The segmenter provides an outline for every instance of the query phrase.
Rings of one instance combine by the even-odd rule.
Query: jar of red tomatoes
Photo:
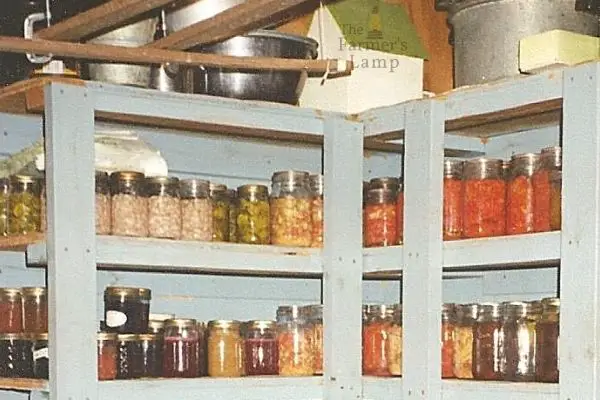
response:
[[[455,305],[450,303],[442,305],[442,324],[442,329],[441,333],[442,339],[441,348],[442,378],[453,378],[454,376],[453,368],[454,356],[455,328],[456,319],[455,310]]]
[[[363,312],[363,333],[362,337],[363,343],[362,349],[363,359],[363,374],[371,376],[391,376],[388,359],[389,335],[392,326],[395,307],[383,305],[365,305]]]
[[[396,192],[390,189],[378,188],[380,189],[369,189],[363,214],[364,234],[364,243],[365,247],[391,246],[397,244],[398,232],[398,225],[396,207]]]
[[[470,238],[501,236],[505,233],[506,186],[502,170],[502,159],[477,158],[465,161],[463,171],[464,176],[463,229],[463,237]]]
[[[454,159],[446,159],[444,163],[443,204],[443,240],[454,240],[462,238],[463,222],[463,209],[462,204],[464,195],[463,168],[463,161]]]
[[[559,230],[560,226],[552,226],[552,201],[551,197],[552,191],[552,175],[557,172],[560,173],[562,165],[562,154],[561,147],[556,146],[542,149],[539,162],[539,167],[533,175],[534,197],[534,230],[537,232],[543,232],[553,230]]]
[[[534,190],[533,177],[539,166],[539,155],[532,153],[514,155],[511,159],[509,171],[509,176],[507,184],[507,193],[506,230],[509,235],[530,233],[534,231]]]
[[[473,354],[472,367],[473,377],[478,380],[500,380],[502,376],[501,366],[500,362],[502,349],[502,323],[501,306],[497,303],[484,303],[479,305],[478,316],[473,329]]]

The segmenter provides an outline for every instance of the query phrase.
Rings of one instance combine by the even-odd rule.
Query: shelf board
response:
[[[0,378],[0,390],[27,391],[37,391],[46,392],[48,389],[48,382],[45,380],[34,379],[20,378]]]
[[[365,248],[363,252],[363,269],[365,274],[370,277],[386,277],[392,275],[398,275],[401,271],[404,263],[403,256],[404,255],[403,246],[398,246]]]
[[[478,400],[482,399],[489,400],[550,400],[559,399],[559,384],[533,383],[495,382],[469,381],[453,380],[444,380],[442,384],[443,392],[443,400],[465,400],[474,399]]]
[[[14,236],[0,237],[0,251],[25,251],[29,245],[44,240],[44,235],[40,233],[32,233],[26,235]]]

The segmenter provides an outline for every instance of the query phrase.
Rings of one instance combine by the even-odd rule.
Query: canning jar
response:
[[[550,230],[561,230],[562,218],[561,201],[562,203],[562,172],[559,170],[555,171],[552,171],[550,175]]]
[[[163,336],[156,334],[144,334],[139,336],[141,344],[142,356],[142,377],[162,377],[163,359]]]
[[[109,235],[111,232],[111,205],[110,184],[110,180],[109,176],[106,172],[96,171],[95,176],[95,219],[96,235]]]
[[[239,377],[243,375],[244,371],[243,348],[243,341],[240,332],[241,323],[237,321],[225,320],[216,320],[208,322],[208,338],[207,342],[208,356],[208,375],[211,377]]]
[[[111,203],[111,231],[113,235],[121,236],[144,237],[148,236],[148,201],[145,190],[145,181],[144,174],[137,172],[115,172],[110,175]]]
[[[454,355],[455,336],[454,334],[456,318],[455,313],[455,304],[443,304],[442,308],[441,329],[441,336],[442,340],[441,347],[441,360],[442,378],[450,378],[454,377],[453,369]]]
[[[403,333],[402,310],[402,305],[395,305],[392,314],[392,318],[388,333],[386,351],[386,356],[388,364],[388,370],[391,376],[402,376],[403,372],[402,366],[403,348]]]
[[[457,316],[454,333],[453,373],[455,378],[462,379],[473,379],[472,367],[473,363],[473,343],[474,327],[478,312],[478,304],[463,304],[456,307],[456,316]]]
[[[234,243],[238,242],[237,223],[237,217],[239,212],[238,201],[238,194],[236,190],[232,189],[228,189],[227,193],[229,200],[230,207],[229,214],[229,242]]]
[[[369,189],[363,215],[364,233],[364,247],[391,246],[396,244],[398,236],[397,225],[398,223],[396,211],[396,202],[397,192],[390,189],[378,188],[380,189]]]
[[[12,288],[0,288],[0,333],[19,333],[23,331],[23,320],[22,299],[22,295],[20,289]]]
[[[34,378],[33,359],[33,349],[31,339],[29,335],[21,333],[0,333],[0,377],[23,378]]]
[[[150,237],[160,238],[177,239],[180,237],[181,229],[181,214],[179,190],[179,182],[178,178],[170,177],[154,177],[145,179],[145,184],[148,201],[148,233]]]
[[[309,247],[312,241],[311,202],[309,185],[308,180],[310,175],[306,172],[294,171],[280,171],[272,175],[272,187],[270,204],[271,230],[271,240],[272,244],[277,245],[303,247]]]
[[[213,209],[212,202],[210,198],[209,182],[204,180],[190,179],[180,181],[181,211],[181,239],[186,240],[211,241],[213,234]]]
[[[444,161],[443,206],[443,239],[448,241],[462,238],[463,222],[463,207],[462,203],[464,198],[463,165],[462,161],[454,159],[448,159]]]
[[[500,360],[502,344],[502,327],[500,307],[499,303],[484,303],[479,305],[478,316],[474,326],[473,337],[473,378],[480,380],[498,380],[502,378]]]
[[[26,287],[21,289],[24,314],[24,331],[27,333],[48,333],[48,313],[46,289],[45,287]]]
[[[48,333],[35,333],[31,337],[33,348],[32,359],[33,357],[33,366],[34,378],[39,379],[49,380],[49,362],[48,339]]]
[[[323,175],[320,174],[316,175],[311,175],[309,178],[309,183],[311,194],[311,210],[312,236],[311,247],[318,248],[323,247],[324,233],[323,235],[324,223],[324,204],[323,200],[324,188],[324,179]]]
[[[238,188],[237,201],[237,209],[236,224],[237,240],[239,243],[252,244],[270,244],[270,216],[268,188],[262,185],[245,185]]]
[[[144,361],[142,351],[142,345],[139,334],[119,334],[117,337],[118,350],[117,369],[117,379],[134,379],[141,378],[143,374]]]
[[[543,232],[553,230],[551,227],[551,215],[552,211],[551,204],[551,176],[555,171],[560,172],[562,164],[562,156],[561,147],[556,146],[542,149],[539,159],[539,166],[533,175],[534,197],[534,230],[537,232]]]
[[[559,352],[559,332],[560,310],[560,299],[556,298],[546,298],[542,300],[543,309],[543,313],[536,326],[536,379],[541,382],[558,383],[559,379],[559,362],[558,358]]]
[[[534,231],[534,191],[533,176],[539,166],[539,155],[532,153],[526,153],[512,156],[509,173],[509,178],[507,184],[507,193],[506,198],[507,204],[506,219],[507,217],[506,228],[507,234],[519,234],[530,233]]]
[[[510,162],[509,160],[502,160],[502,175],[503,179],[508,180],[509,176]]]
[[[198,377],[203,377],[208,376],[208,366],[207,343],[207,338],[208,334],[207,329],[207,324],[204,322],[197,322],[198,340]]]
[[[192,319],[173,319],[165,321],[163,367],[163,376],[177,378],[193,378],[198,377],[199,373],[198,355],[199,337],[196,320]]]
[[[97,352],[98,374],[98,380],[114,380],[117,376],[117,360],[118,351],[117,334],[100,332],[97,336]]]
[[[151,295],[151,290],[144,288],[118,287],[106,287],[104,295],[105,321],[107,328],[110,332],[121,333],[133,333],[142,334],[147,333],[148,329],[149,314]]]
[[[324,346],[323,313],[323,305],[312,305],[307,307],[307,314],[308,332],[310,337],[311,347],[313,350],[313,356],[315,375],[323,375],[323,369]]]
[[[278,375],[278,351],[276,323],[273,321],[251,321],[246,325],[244,346],[245,362],[245,369],[246,375],[252,376],[257,375]]]
[[[213,228],[212,241],[227,242],[229,239],[229,226],[230,200],[227,191],[227,186],[220,184],[210,183],[209,187],[210,191],[210,196],[212,200],[213,210]]]
[[[280,306],[277,310],[278,342],[279,364],[279,375],[284,376],[312,376],[315,372],[314,366],[313,353],[309,336],[306,316],[302,310],[302,307],[294,306]]]
[[[362,347],[363,357],[363,361],[362,370],[364,375],[375,376],[391,376],[388,366],[388,352],[387,348],[389,345],[388,339],[393,320],[394,306],[378,305],[366,305],[364,311],[364,316],[362,337],[363,343]]]
[[[496,159],[479,158],[465,161],[463,169],[464,179],[463,225],[463,237],[472,238],[498,236],[505,234],[506,186],[502,171],[502,160]]]
[[[156,334],[163,335],[164,333],[164,329],[165,321],[163,320],[149,320],[148,325],[148,329],[147,333],[152,334]]]
[[[9,208],[10,212],[8,224],[10,235],[24,235],[41,231],[41,180],[35,177],[26,175],[16,175],[11,178],[9,200]]]
[[[7,236],[9,232],[8,224],[9,216],[9,206],[10,184],[10,180],[7,178],[0,178],[0,236]]]

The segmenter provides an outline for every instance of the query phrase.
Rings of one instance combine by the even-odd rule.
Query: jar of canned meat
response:
[[[117,379],[135,379],[143,377],[144,362],[143,357],[142,343],[139,334],[119,334],[117,337],[118,350],[117,363]]]
[[[145,181],[144,174],[137,172],[115,172],[110,175],[111,198],[111,226],[112,234],[117,236],[148,237],[148,201],[145,190]]]
[[[32,341],[33,351],[32,353],[34,378],[48,380],[49,378],[49,361],[48,338],[48,333],[35,333],[30,336]]]
[[[22,297],[20,289],[12,288],[0,288],[0,333],[21,333],[23,330],[23,320]]]
[[[541,382],[558,383],[559,379],[559,337],[560,309],[560,299],[556,298],[546,298],[542,300],[543,309],[543,313],[536,326],[536,379]]]
[[[478,316],[474,326],[473,342],[473,377],[478,380],[502,380],[501,364],[502,336],[501,306],[497,303],[484,303],[479,305]]]
[[[562,211],[561,207],[562,199],[562,171],[558,170],[550,172],[550,230],[554,231],[561,230],[562,218]]]
[[[294,171],[280,171],[272,175],[272,187],[270,203],[271,221],[271,244],[278,245],[300,247],[310,247],[312,240],[311,199],[308,179],[310,175],[306,172]]]
[[[463,222],[463,207],[464,193],[463,170],[463,162],[455,159],[448,159],[444,161],[443,201],[443,240],[454,240],[462,238]]]
[[[98,372],[98,380],[113,380],[117,378],[118,349],[117,334],[113,333],[98,333],[97,338],[97,350]]]
[[[210,197],[210,185],[209,181],[194,179],[180,181],[181,213],[181,239],[186,240],[211,241],[213,236],[213,210],[212,201]]]
[[[557,146],[542,149],[539,159],[539,166],[533,176],[534,196],[534,231],[541,232],[556,230],[551,227],[552,210],[551,197],[551,176],[555,171],[560,173],[562,165],[562,154],[561,147]]]
[[[526,153],[513,156],[510,163],[509,178],[507,184],[507,205],[506,218],[507,216],[506,229],[508,234],[519,234],[530,233],[534,231],[534,191],[533,176],[539,166],[539,155],[532,153]]]
[[[33,355],[33,347],[30,335],[22,333],[0,333],[0,377],[9,378],[34,378]]]
[[[27,333],[48,333],[48,313],[46,289],[45,287],[26,287],[21,289],[23,301],[24,319],[24,331]]]
[[[239,212],[238,203],[238,194],[236,190],[232,189],[228,189],[227,193],[229,200],[230,205],[229,218],[229,242],[234,243],[238,243],[237,232],[237,217]]]
[[[323,371],[323,305],[320,304],[316,305],[311,305],[304,307],[302,311],[303,315],[306,315],[307,323],[307,334],[309,337],[314,365],[315,375],[322,375]]]
[[[0,236],[7,236],[9,232],[8,224],[9,216],[9,204],[10,184],[10,180],[7,178],[0,178]]]
[[[258,375],[278,375],[278,357],[277,329],[275,321],[250,321],[247,325],[245,332],[244,348],[245,360],[245,371],[248,376]]]
[[[363,357],[363,362],[362,369],[364,375],[375,376],[390,376],[388,355],[389,337],[389,333],[393,324],[393,317],[396,306],[376,305],[365,305],[363,312],[364,316],[362,337],[363,343],[362,347]]]
[[[307,317],[300,306],[280,306],[277,311],[278,342],[279,364],[279,375],[284,376],[311,376],[315,374],[313,351],[309,334]]]
[[[142,334],[147,333],[148,329],[149,314],[151,295],[151,290],[144,288],[116,287],[106,287],[104,294],[105,321],[108,331],[115,333],[133,333]]]
[[[465,161],[463,169],[464,179],[463,225],[463,237],[470,238],[500,236],[505,234],[506,214],[506,186],[502,171],[502,160],[485,158],[478,158]]]
[[[396,211],[396,202],[397,192],[390,189],[369,189],[363,214],[364,234],[364,246],[368,247],[391,246],[397,243],[398,234],[397,225],[398,223]]]
[[[456,320],[455,309],[455,304],[443,304],[442,311],[441,339],[442,337],[441,350],[442,378],[453,378],[454,376],[453,370],[455,338],[455,324]]]
[[[311,246],[316,248],[323,247],[324,233],[323,235],[324,223],[324,204],[323,200],[324,188],[324,176],[319,174],[320,175],[310,175],[309,180],[311,195],[312,237],[312,241]]]
[[[111,232],[111,205],[110,182],[109,176],[106,172],[96,171],[95,176],[95,219],[96,235],[109,235]]]
[[[461,379],[473,379],[472,369],[473,361],[473,339],[474,327],[478,312],[478,304],[464,304],[456,306],[456,315],[457,317],[454,332],[453,372],[454,377]]]
[[[173,239],[179,239],[181,231],[181,214],[179,188],[179,182],[178,178],[170,177],[152,177],[145,179],[145,184],[148,201],[148,233],[150,237]]]
[[[210,192],[210,197],[212,201],[213,209],[213,230],[212,241],[225,242],[229,241],[229,218],[231,205],[226,185],[216,184],[211,182],[209,186]]]
[[[402,309],[402,305],[394,305],[392,313],[392,320],[388,332],[386,351],[386,356],[388,364],[388,370],[391,376],[402,376],[403,371],[402,367],[403,347],[403,332]]]
[[[236,222],[237,240],[239,243],[252,244],[270,244],[270,210],[268,188],[263,185],[243,185],[238,188],[237,201],[237,214]]]
[[[10,211],[8,225],[10,235],[25,235],[41,231],[41,180],[35,177],[26,175],[17,175],[12,177],[10,183],[9,206]]]
[[[208,339],[207,343],[208,355],[208,375],[211,377],[239,377],[244,375],[244,342],[241,336],[241,324],[239,321],[223,320],[217,320],[208,322]]]
[[[198,348],[199,344],[199,334],[196,320],[192,319],[173,319],[165,321],[163,367],[163,376],[171,378],[194,378],[199,376],[199,362],[198,358],[199,352]]]

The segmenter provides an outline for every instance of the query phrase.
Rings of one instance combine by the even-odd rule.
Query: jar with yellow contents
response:
[[[8,221],[9,235],[24,235],[41,231],[41,180],[35,177],[26,175],[16,175],[11,178],[9,200],[9,208],[10,212]]]
[[[309,173],[300,171],[281,171],[275,173],[272,178],[272,189],[270,202],[271,238],[272,244],[276,245],[300,247],[310,247],[312,242],[311,196],[309,186]]]
[[[270,244],[270,229],[269,224],[270,218],[270,214],[268,194],[268,188],[263,185],[245,185],[239,187],[237,193],[237,209],[236,224],[237,238],[239,243],[254,244]]]
[[[211,181],[210,186],[210,196],[213,206],[212,210],[213,214],[213,231],[212,240],[218,242],[229,242],[230,220],[230,198],[228,194],[226,185],[213,183]]]
[[[243,340],[240,332],[241,324],[239,321],[225,320],[216,320],[208,322],[208,339],[207,343],[208,363],[208,376],[213,377],[241,377],[244,373],[243,346]]]
[[[473,357],[473,339],[474,327],[478,313],[478,304],[462,304],[456,306],[456,323],[454,331],[453,371],[454,376],[459,379],[473,379],[472,369]]]

